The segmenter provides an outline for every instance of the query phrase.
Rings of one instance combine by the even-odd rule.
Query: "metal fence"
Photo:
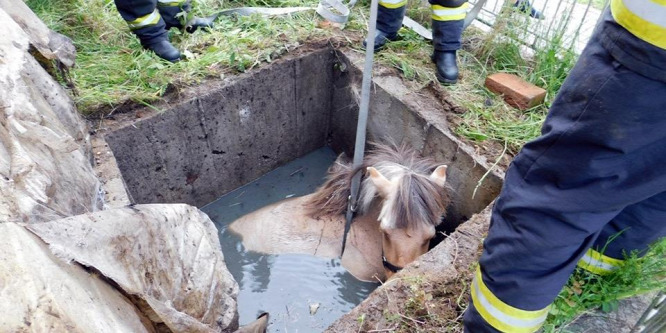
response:
[[[514,30],[513,38],[519,37],[523,43],[533,48],[541,47],[546,43],[551,43],[556,37],[559,41],[561,46],[567,49],[571,48],[575,53],[580,53],[589,39],[600,17],[604,7],[607,6],[609,0],[535,0],[531,1],[532,6],[543,14],[543,19],[531,18],[527,15],[521,15],[513,6],[517,0],[473,0],[469,2],[476,7],[478,14],[474,23],[475,26],[487,29],[491,29],[501,22],[500,18],[504,17],[511,21],[513,27],[519,27]]]

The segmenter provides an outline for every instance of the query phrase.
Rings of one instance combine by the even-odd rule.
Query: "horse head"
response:
[[[374,143],[364,162],[367,172],[361,185],[358,205],[359,215],[378,216],[382,238],[382,259],[387,278],[428,250],[429,242],[435,235],[435,228],[440,222],[450,201],[446,184],[446,166],[438,164],[431,159],[419,157],[417,151],[405,145],[387,145]],[[317,190],[307,203],[305,208],[309,217],[316,218],[323,216],[344,216],[350,195],[349,184],[355,172],[350,163],[346,163],[342,157],[329,170],[326,183]]]
[[[367,176],[364,182],[365,188],[362,194],[366,201],[370,195],[381,198],[381,208],[379,216],[380,228],[382,235],[382,259],[387,279],[421,255],[428,251],[430,241],[435,235],[437,225],[441,222],[441,218],[449,202],[448,194],[445,187],[447,165],[435,166],[432,161],[421,159],[415,156],[415,152],[404,147],[397,147],[396,152],[403,157],[403,163],[397,163],[390,161],[378,159],[379,155],[373,158],[376,162],[371,166],[367,168]],[[431,173],[425,171],[434,169]]]

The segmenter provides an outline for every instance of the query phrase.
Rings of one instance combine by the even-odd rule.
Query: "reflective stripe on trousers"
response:
[[[134,30],[149,26],[154,25],[158,23],[161,17],[158,11],[156,9],[150,13],[146,15],[139,17],[132,21],[127,21],[127,25],[128,24],[131,30]]]
[[[384,7],[387,8],[393,9],[402,7],[406,5],[407,4],[407,0],[379,0],[379,5]]]
[[[432,19],[438,21],[454,21],[461,20],[465,19],[469,5],[469,3],[465,3],[458,7],[452,8],[434,4],[431,5],[432,13]]]
[[[174,7],[181,6],[187,3],[189,1],[187,0],[158,0],[158,6],[163,7]]]
[[[495,328],[503,332],[530,333],[537,331],[543,324],[546,319],[550,307],[535,311],[528,311],[519,309],[511,306],[503,302],[492,293],[483,282],[480,267],[477,267],[476,273],[472,283],[471,294],[474,305],[476,309],[484,320]]]
[[[616,22],[640,39],[662,49],[666,49],[666,1],[662,0],[611,0],[611,11]]]
[[[581,259],[578,263],[578,267],[582,268],[592,273],[599,275],[603,275],[607,274],[620,267],[624,261],[606,256],[599,252],[590,248]]]

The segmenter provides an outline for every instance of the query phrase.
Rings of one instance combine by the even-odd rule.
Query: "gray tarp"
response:
[[[183,205],[150,205],[95,212],[101,209],[100,184],[90,164],[90,144],[87,129],[66,91],[42,68],[33,55],[44,61],[58,60],[67,65],[73,63],[72,43],[49,31],[20,0],[0,0],[0,121],[0,234],[3,238],[0,249],[0,332],[140,332],[170,329],[179,332],[231,332],[238,324],[236,301],[238,286],[226,268],[215,228],[207,216],[194,207]]]
[[[87,133],[76,109],[62,87],[49,76],[28,52],[31,37],[23,31],[29,28],[20,26],[0,7],[0,22],[4,22],[0,31],[0,222],[40,222],[93,211],[100,209],[99,192],[100,184],[89,163]],[[17,6],[23,5],[23,1],[17,1]]]
[[[66,260],[71,260],[94,269],[113,281],[126,293],[140,299],[141,310],[156,322],[163,322],[172,330],[178,332],[215,332],[233,330],[237,324],[236,300],[238,292],[238,285],[226,268],[221,250],[217,231],[208,216],[194,207],[182,204],[153,204],[104,211],[43,223],[31,224],[26,227],[45,241],[56,255]]]
[[[28,230],[14,223],[2,223],[0,227],[0,233],[4,239],[0,243],[0,332],[150,332],[140,321],[146,318],[138,313],[130,301],[98,276],[89,273],[76,264],[68,264],[52,255],[46,245]]]

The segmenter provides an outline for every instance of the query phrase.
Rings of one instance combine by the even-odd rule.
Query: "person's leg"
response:
[[[666,165],[666,111],[666,84],[638,75],[613,60],[600,44],[597,30],[561,89],[544,124],[541,137],[525,145],[507,171],[503,188],[493,209],[490,228],[472,287],[472,301],[463,320],[467,332],[535,332],[546,318],[549,306],[559,292],[578,262],[597,241],[611,232],[604,227],[612,221],[629,221],[629,213],[641,218],[631,206],[639,202],[652,206],[666,187],[666,175],[660,166]]]
[[[543,19],[545,18],[543,14],[538,10],[533,7],[529,0],[516,0],[513,5],[514,8],[519,11],[526,14],[529,14],[530,17],[538,19]]]
[[[165,23],[156,7],[158,0],[115,0],[116,7],[123,18],[127,23],[131,30],[139,39],[143,47],[152,51],[162,58],[172,62],[180,60],[180,52],[169,43],[166,27]]]
[[[387,42],[397,40],[397,31],[401,28],[403,19],[406,11],[407,0],[380,0],[378,4],[377,28],[376,35],[374,39],[374,47],[376,51],[382,48]],[[365,48],[366,42],[364,39],[363,45]]]
[[[606,274],[622,265],[624,256],[636,250],[639,256],[645,255],[649,245],[666,236],[666,191],[655,196],[627,207],[608,224],[604,227],[596,241],[579,262],[578,266],[596,274]]]
[[[434,50],[432,60],[436,63],[437,69],[436,75],[439,81],[446,84],[456,84],[458,77],[458,69],[456,55],[457,50],[461,48],[461,37],[463,30],[464,21],[468,6],[467,0],[429,0],[432,10],[432,20],[433,44]]]
[[[189,0],[157,0],[157,7],[166,25],[167,30],[173,27],[180,29],[184,26],[181,20],[177,15],[182,12],[186,13],[190,11],[191,7]]]

